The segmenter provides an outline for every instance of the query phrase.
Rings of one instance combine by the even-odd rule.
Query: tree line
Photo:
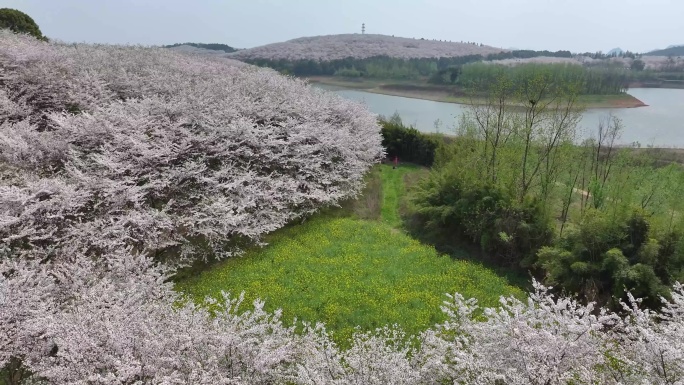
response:
[[[540,64],[532,63],[510,66],[491,64],[480,62],[466,65],[461,67],[456,78],[453,83],[467,89],[476,91],[486,89],[503,81],[510,84],[513,89],[524,89],[532,82],[543,82],[549,86],[560,84],[571,84],[578,87],[579,94],[597,95],[616,94],[624,93],[627,89],[630,78],[629,71],[615,68],[588,68],[574,64]]]
[[[185,43],[177,43],[170,45],[166,45],[162,48],[172,48],[185,45],[190,46],[197,48],[207,49],[209,50],[222,51],[228,53],[235,52],[238,50],[232,47],[225,44],[215,43],[192,43],[189,42]]]
[[[368,78],[423,81],[426,77],[428,83],[440,85],[454,85],[463,88],[482,87],[486,84],[494,84],[499,77],[505,77],[517,84],[526,82],[537,73],[543,73],[547,81],[564,83],[573,82],[581,82],[581,94],[599,95],[610,94],[619,94],[625,92],[632,78],[631,71],[617,67],[587,67],[571,64],[544,64],[530,63],[511,66],[489,63],[481,60],[490,58],[512,57],[516,53],[501,53],[484,58],[480,55],[475,55],[451,58],[429,59],[402,59],[387,57],[376,57],[365,59],[356,59],[350,58],[325,62],[310,60],[291,61],[258,59],[248,60],[252,64],[273,68],[281,72],[301,76],[337,76],[349,78]],[[532,57],[537,51],[521,51],[521,57]],[[566,57],[567,50],[559,53],[559,57]]]
[[[519,50],[487,55],[471,55],[456,57],[426,58],[419,58],[405,59],[386,56],[379,56],[363,59],[347,58],[339,60],[326,61],[308,60],[295,60],[245,59],[246,62],[259,66],[272,68],[282,73],[298,76],[328,76],[349,74],[349,70],[357,71],[357,76],[403,79],[415,79],[419,77],[431,76],[436,72],[447,68],[485,60],[495,60],[517,58],[528,58],[541,56],[564,57],[573,57],[569,51],[558,51],[554,52],[546,51]]]

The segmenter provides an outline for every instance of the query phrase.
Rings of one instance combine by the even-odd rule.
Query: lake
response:
[[[620,144],[630,144],[637,141],[644,147],[648,145],[659,147],[684,147],[684,89],[636,88],[627,92],[647,104],[648,107],[612,109],[592,109],[585,112],[579,128],[585,137],[595,135],[599,120],[611,114],[623,119],[624,129],[620,140]],[[397,112],[405,123],[414,126],[421,131],[430,132],[437,131],[448,134],[453,134],[456,120],[467,107],[463,105],[377,94],[354,90],[336,88],[317,84],[316,87],[323,88],[347,98],[364,103],[371,112],[389,117]],[[435,124],[438,119],[441,124],[437,130]]]

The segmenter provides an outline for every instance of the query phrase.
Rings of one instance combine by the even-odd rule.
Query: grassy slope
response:
[[[440,256],[433,247],[421,244],[398,229],[401,223],[398,212],[399,203],[404,190],[403,176],[418,170],[401,166],[396,170],[383,165],[375,175],[381,175],[383,189],[380,221],[361,220],[350,216],[330,215],[319,215],[301,224],[282,229],[268,238],[269,246],[249,251],[245,257],[225,261],[202,273],[177,283],[177,288],[199,299],[208,296],[217,296],[221,290],[237,293],[244,291],[248,302],[258,297],[265,300],[268,311],[281,307],[285,320],[323,321],[335,332],[336,340],[344,344],[358,324],[365,330],[396,323],[410,333],[415,333],[443,320],[443,315],[439,308],[447,293],[460,292],[465,296],[478,298],[484,305],[495,305],[501,294],[521,294],[520,290],[511,286],[502,278],[476,263],[465,261],[455,261],[446,256]]]
[[[431,85],[418,81],[409,81],[366,79],[362,80],[352,79],[347,80],[339,77],[321,77],[309,77],[310,82],[332,86],[353,89],[373,93],[450,103],[465,104],[485,102],[465,96],[454,96],[450,91],[453,87]],[[579,100],[588,108],[629,108],[645,106],[640,100],[628,94],[620,95],[582,95]]]

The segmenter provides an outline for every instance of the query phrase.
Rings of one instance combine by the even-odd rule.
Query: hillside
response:
[[[228,56],[240,60],[258,59],[315,60],[328,61],[349,58],[361,59],[378,56],[386,56],[398,58],[422,58],[455,57],[471,55],[485,55],[506,51],[499,48],[465,43],[427,40],[379,35],[343,34],[300,38],[279,43],[270,44],[233,53]]]
[[[665,49],[656,50],[646,53],[645,56],[684,56],[684,45],[679,45],[681,46],[672,46]]]

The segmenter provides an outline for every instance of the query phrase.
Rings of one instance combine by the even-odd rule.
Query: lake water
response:
[[[620,141],[621,144],[630,144],[637,141],[643,146],[651,145],[659,147],[684,147],[684,89],[635,88],[627,92],[649,105],[647,107],[610,109],[592,109],[585,112],[579,128],[584,136],[595,135],[599,120],[611,113],[623,120],[624,128]],[[372,112],[389,117],[397,112],[405,123],[415,126],[419,130],[427,132],[436,132],[435,123],[438,119],[441,123],[440,132],[453,135],[455,123],[467,106],[462,105],[369,93],[367,92],[315,85],[329,90],[347,98],[364,103]]]

